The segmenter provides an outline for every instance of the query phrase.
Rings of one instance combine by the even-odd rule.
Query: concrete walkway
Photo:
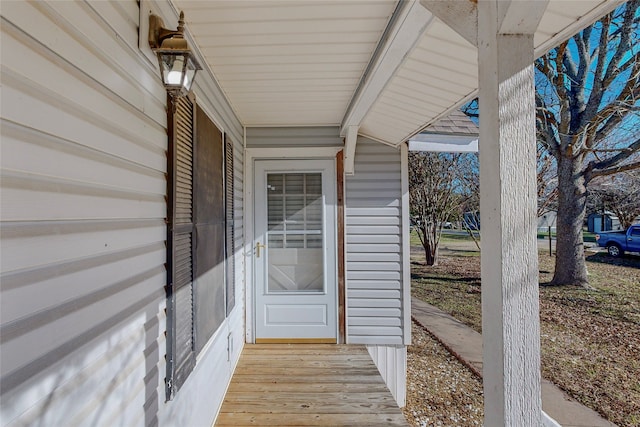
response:
[[[412,318],[437,338],[444,346],[473,371],[481,377],[482,373],[482,338],[480,334],[443,311],[413,297],[412,302]],[[542,398],[543,410],[558,423],[565,427],[614,427],[616,425],[604,419],[597,413],[574,400],[549,381],[542,380]]]

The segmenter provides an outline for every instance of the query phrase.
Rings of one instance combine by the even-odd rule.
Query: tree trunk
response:
[[[426,265],[433,266],[437,264],[438,258],[438,246],[436,242],[436,238],[435,234],[437,231],[431,226],[425,228],[425,237],[423,241],[423,246],[425,253]]]
[[[575,158],[558,156],[558,198],[556,255],[555,270],[551,285],[576,285],[588,287],[588,282],[584,251],[583,233],[582,228],[586,210],[586,189],[584,183],[584,177],[582,173],[582,155]]]
[[[437,248],[438,247],[433,244],[427,243],[424,247],[425,252],[426,264],[426,265],[431,266],[437,265],[438,257],[438,252]]]

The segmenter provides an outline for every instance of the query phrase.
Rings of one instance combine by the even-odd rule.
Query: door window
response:
[[[267,173],[267,206],[268,228],[267,232],[268,282],[268,292],[320,292],[324,291],[323,258],[323,218],[322,173],[297,173]]]

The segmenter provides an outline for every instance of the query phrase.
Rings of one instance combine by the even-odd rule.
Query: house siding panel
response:
[[[367,349],[389,389],[400,407],[404,407],[406,403],[406,379],[407,357],[407,350],[405,346],[392,346],[368,345]]]
[[[360,137],[356,145],[355,174],[346,178],[346,218],[347,342],[354,344],[400,345],[404,343],[403,305],[402,220],[401,153],[397,149]]]
[[[173,401],[165,402],[166,260],[166,95],[155,64],[138,49],[139,2],[132,0],[124,2],[9,2],[2,5],[2,30],[1,207],[0,340],[2,345],[0,425],[211,425],[242,347],[244,332],[244,299],[241,290],[244,282],[243,231],[243,129],[214,80],[204,71],[197,76],[195,88],[196,97],[234,144],[234,197],[236,306],[199,356],[197,366]],[[154,2],[154,8],[170,22],[177,21],[169,2]],[[195,399],[199,392],[208,399]]]
[[[343,138],[340,137],[338,127],[328,126],[330,127],[251,127],[247,128],[247,148],[259,148],[306,147],[339,147],[343,145]]]

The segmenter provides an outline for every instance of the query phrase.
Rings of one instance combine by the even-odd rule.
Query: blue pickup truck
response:
[[[596,235],[596,240],[599,246],[606,247],[609,254],[614,257],[620,257],[626,252],[640,252],[640,224],[633,224],[627,231],[607,232],[602,232]]]

